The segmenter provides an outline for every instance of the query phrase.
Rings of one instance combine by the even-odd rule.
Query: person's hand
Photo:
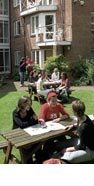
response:
[[[65,129],[65,130],[69,130],[73,129],[74,125],[68,125],[70,126],[66,126]]]
[[[60,122],[60,118],[55,118],[57,119],[52,120],[52,122],[56,123]]]
[[[42,126],[42,128],[46,128],[47,127],[45,121],[43,119],[39,119],[39,124],[43,125]]]

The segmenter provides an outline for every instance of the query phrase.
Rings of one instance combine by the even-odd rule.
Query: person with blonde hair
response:
[[[54,68],[54,70],[51,77],[52,80],[55,81],[59,80],[60,72],[59,74],[58,68]]]

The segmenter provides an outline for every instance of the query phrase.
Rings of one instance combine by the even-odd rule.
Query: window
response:
[[[9,22],[8,21],[4,21],[0,20],[0,43],[9,43]]]
[[[93,31],[94,33],[94,12],[91,12],[91,31]]]
[[[31,18],[31,34],[36,34],[36,28],[40,27],[39,26],[39,17],[38,16],[34,16],[32,17]]]
[[[0,73],[9,72],[10,72],[10,65],[9,60],[10,62],[9,57],[9,49],[0,49]]]
[[[21,34],[20,29],[20,21],[18,20],[19,21],[15,21],[14,24],[14,35],[17,36],[15,35],[20,35]]]
[[[45,24],[46,28],[45,39],[49,40],[53,39],[54,35],[54,15],[46,15],[45,18]]]
[[[13,0],[13,7],[18,7],[16,6],[20,5],[20,0]]]
[[[21,51],[16,51],[15,54],[15,65],[17,65],[18,67],[19,63],[19,62],[21,58]]]
[[[9,1],[7,0],[0,0],[0,14],[8,15],[8,14],[9,10],[8,12],[9,6]]]
[[[36,63],[34,64],[39,64],[39,59],[40,51],[38,50],[32,50],[31,55],[31,59]]]
[[[94,49],[91,49],[90,54],[90,59],[94,61]]]

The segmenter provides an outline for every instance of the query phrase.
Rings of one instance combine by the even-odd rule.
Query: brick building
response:
[[[59,54],[63,54],[70,63],[76,62],[79,58],[80,55],[84,58],[94,59],[94,0],[12,0],[6,2],[10,2],[10,10],[9,8],[10,16],[10,43],[11,49],[10,54],[11,64],[8,69],[13,72],[18,65],[20,57],[24,56],[28,56],[34,60],[37,65],[38,63],[40,67],[43,68],[44,61],[50,56],[58,55]],[[0,61],[0,66],[2,66],[1,63]],[[9,48],[9,42],[8,45]]]

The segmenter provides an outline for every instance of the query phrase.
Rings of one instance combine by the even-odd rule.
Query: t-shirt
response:
[[[48,104],[50,103],[44,103],[46,104],[42,105],[39,116],[39,119],[43,119],[45,121],[49,121],[57,118],[60,117],[60,114],[65,115],[67,115],[69,118],[69,115],[62,105],[59,103],[55,104],[57,105],[53,107]]]

